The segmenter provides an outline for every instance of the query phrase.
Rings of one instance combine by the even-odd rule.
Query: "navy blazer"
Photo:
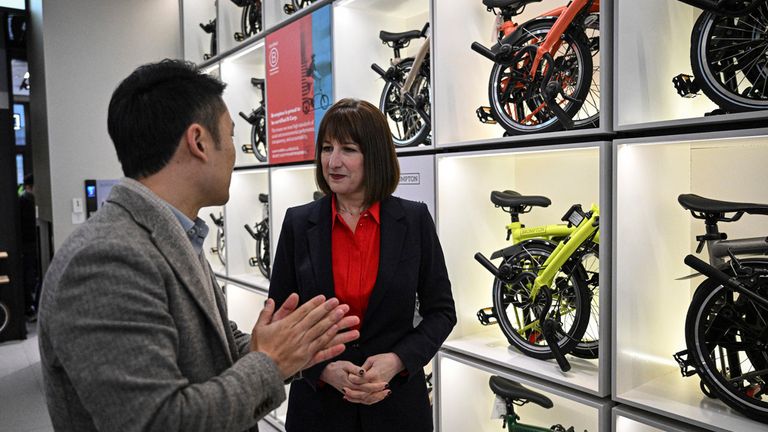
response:
[[[331,386],[319,383],[319,376],[327,363],[322,363],[304,371],[304,379],[293,382],[290,392],[286,430],[291,431],[432,431],[432,420],[423,368],[434,356],[456,323],[454,303],[443,254],[431,216],[425,204],[390,196],[381,202],[380,222],[381,232],[380,254],[378,274],[361,327],[359,340],[349,344],[344,352],[334,360],[346,360],[360,366],[372,355],[389,352],[397,353],[405,366],[407,372],[397,375],[390,383],[392,394],[381,402],[368,406],[344,401],[341,393]],[[275,256],[269,294],[280,306],[291,292],[297,292],[303,302],[319,294],[334,298],[331,246],[332,213],[330,196],[287,211]],[[422,321],[414,327],[414,314],[417,298]]]

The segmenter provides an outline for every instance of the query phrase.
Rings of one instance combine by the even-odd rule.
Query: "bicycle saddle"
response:
[[[551,200],[549,198],[542,196],[524,196],[514,191],[507,190],[503,191],[492,191],[490,197],[491,202],[497,206],[504,207],[534,206],[547,207],[551,204]]]
[[[543,0],[482,0],[482,2],[486,7],[493,8],[498,8],[502,9],[507,8],[516,9],[522,6],[526,5],[530,3],[540,2]]]
[[[406,42],[423,36],[421,30],[414,30],[405,32],[395,33],[381,31],[379,36],[382,42]]]
[[[717,213],[740,212],[751,214],[755,214],[768,215],[768,205],[760,204],[732,202],[722,201],[705,198],[694,194],[682,194],[678,196],[678,201],[684,209],[706,213]]]
[[[266,79],[252,78],[251,79],[251,84],[256,87],[263,87],[265,80]]]
[[[261,203],[268,203],[269,198],[268,195],[269,194],[260,193],[258,198]]]
[[[493,393],[506,399],[517,400],[524,402],[532,402],[544,408],[548,409],[553,407],[553,402],[547,397],[530,389],[526,388],[519,383],[497,376],[491,376],[489,380],[489,385]]]

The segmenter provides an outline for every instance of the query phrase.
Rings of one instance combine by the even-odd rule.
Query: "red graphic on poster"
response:
[[[314,160],[315,123],[315,114],[310,110],[303,109],[302,104],[313,97],[312,75],[307,73],[312,62],[312,16],[309,15],[271,34],[266,36],[267,78],[267,92],[269,100],[268,126],[269,159],[271,163],[278,163]]]

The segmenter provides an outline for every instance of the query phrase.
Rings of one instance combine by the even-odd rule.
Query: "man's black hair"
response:
[[[108,131],[114,145],[125,176],[136,179],[146,177],[160,171],[170,160],[177,149],[183,134],[191,124],[198,123],[210,132],[218,147],[219,139],[219,120],[226,108],[221,96],[226,85],[217,79],[200,71],[193,63],[167,59],[160,62],[142,65],[118,85],[112,96],[108,110]]]
[[[23,185],[26,186],[34,186],[34,179],[33,174],[28,174],[24,176],[23,181]]]

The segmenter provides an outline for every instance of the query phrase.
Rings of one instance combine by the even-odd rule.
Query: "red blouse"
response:
[[[336,199],[334,194],[332,198],[332,261],[335,295],[341,302],[350,306],[349,316],[358,316],[360,320],[360,325],[354,328],[359,329],[362,323],[373,288],[377,278],[380,253],[380,204],[376,203],[361,214],[356,228],[353,233],[340,213],[336,209]]]

